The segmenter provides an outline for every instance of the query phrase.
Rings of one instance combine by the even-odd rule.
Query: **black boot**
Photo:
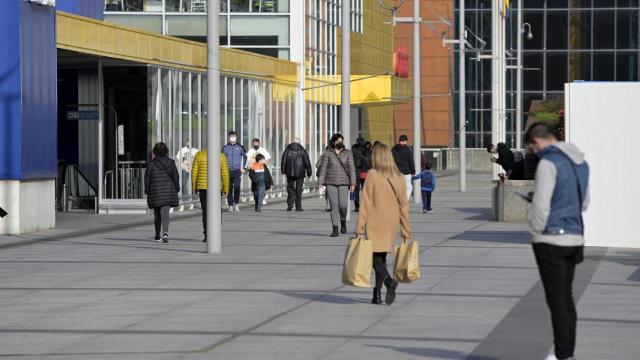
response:
[[[338,237],[339,235],[338,231],[338,227],[337,226],[333,226],[333,231],[330,236],[331,237]]]
[[[382,304],[381,293],[381,289],[377,288],[374,287],[373,291],[372,304]]]
[[[347,232],[346,220],[341,220],[341,227],[340,231],[342,234],[346,234]]]
[[[398,281],[390,277],[389,277],[384,280],[384,283],[387,289],[385,301],[387,305],[392,305],[396,298],[396,289],[398,285]]]

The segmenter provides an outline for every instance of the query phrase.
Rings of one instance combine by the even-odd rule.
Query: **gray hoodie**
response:
[[[535,176],[536,183],[535,190],[529,214],[529,222],[531,230],[533,243],[546,243],[559,246],[579,246],[584,245],[584,239],[582,235],[568,234],[547,234],[543,233],[547,226],[552,205],[552,200],[556,184],[558,170],[555,163],[543,156],[538,165]],[[575,145],[563,142],[559,142],[552,145],[559,150],[569,158],[574,164],[579,165],[585,163],[585,156]],[[582,202],[582,212],[587,209],[589,202],[589,192],[587,187],[586,195]]]

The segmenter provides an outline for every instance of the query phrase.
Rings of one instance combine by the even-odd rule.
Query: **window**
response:
[[[638,56],[637,52],[619,52],[616,56],[616,70],[617,74],[616,79],[618,81],[638,81]]]
[[[614,11],[595,11],[593,18],[594,49],[613,49],[615,46],[615,15]]]
[[[567,52],[556,52],[552,53],[547,53],[546,76],[547,86],[547,90],[564,90],[564,85],[567,80]]]
[[[617,49],[638,49],[638,10],[632,11],[625,10],[625,11],[617,11]]]
[[[612,52],[610,53],[595,53],[593,63],[593,81],[614,81],[614,53]]]
[[[551,12],[551,11],[547,13],[547,49],[567,49],[567,44],[568,32],[567,21],[568,19],[567,12],[563,11],[557,11]]]
[[[362,33],[364,32],[363,15],[363,0],[340,0],[339,4],[337,8],[338,25],[342,27],[341,5],[342,1],[351,1],[351,32]]]

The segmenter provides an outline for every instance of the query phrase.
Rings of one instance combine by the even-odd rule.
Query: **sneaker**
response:
[[[429,209],[426,211],[430,213],[434,211],[433,209]]]
[[[304,212],[304,209],[300,208],[296,209],[296,212]]]
[[[229,213],[233,213],[234,211],[234,206],[230,206],[228,210]]]
[[[292,211],[293,207],[294,206],[288,206],[287,209],[288,212]]]
[[[267,203],[266,199],[263,199],[263,205],[267,205]]]
[[[161,238],[159,234],[157,235],[155,235],[154,240],[160,242],[161,240]]]
[[[166,233],[164,233],[162,237],[162,243],[166,243],[170,242],[168,240],[168,234]]]
[[[240,209],[239,204],[236,204],[235,207],[235,212],[240,212]]]
[[[258,212],[262,212],[262,209],[260,208],[258,208],[254,211]]]
[[[426,214],[427,212],[427,210],[423,210],[423,214]]]
[[[550,354],[544,359],[547,360],[558,360],[558,358],[554,355],[556,354]]]

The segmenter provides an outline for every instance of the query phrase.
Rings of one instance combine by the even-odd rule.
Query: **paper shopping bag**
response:
[[[395,253],[394,276],[397,281],[407,283],[412,282],[420,278],[419,251],[419,241],[413,241],[409,242],[405,239],[400,246],[396,246]]]
[[[343,267],[342,280],[343,284],[358,287],[371,287],[371,279],[372,265],[373,249],[371,241],[365,239],[359,236],[350,240],[345,255]]]

